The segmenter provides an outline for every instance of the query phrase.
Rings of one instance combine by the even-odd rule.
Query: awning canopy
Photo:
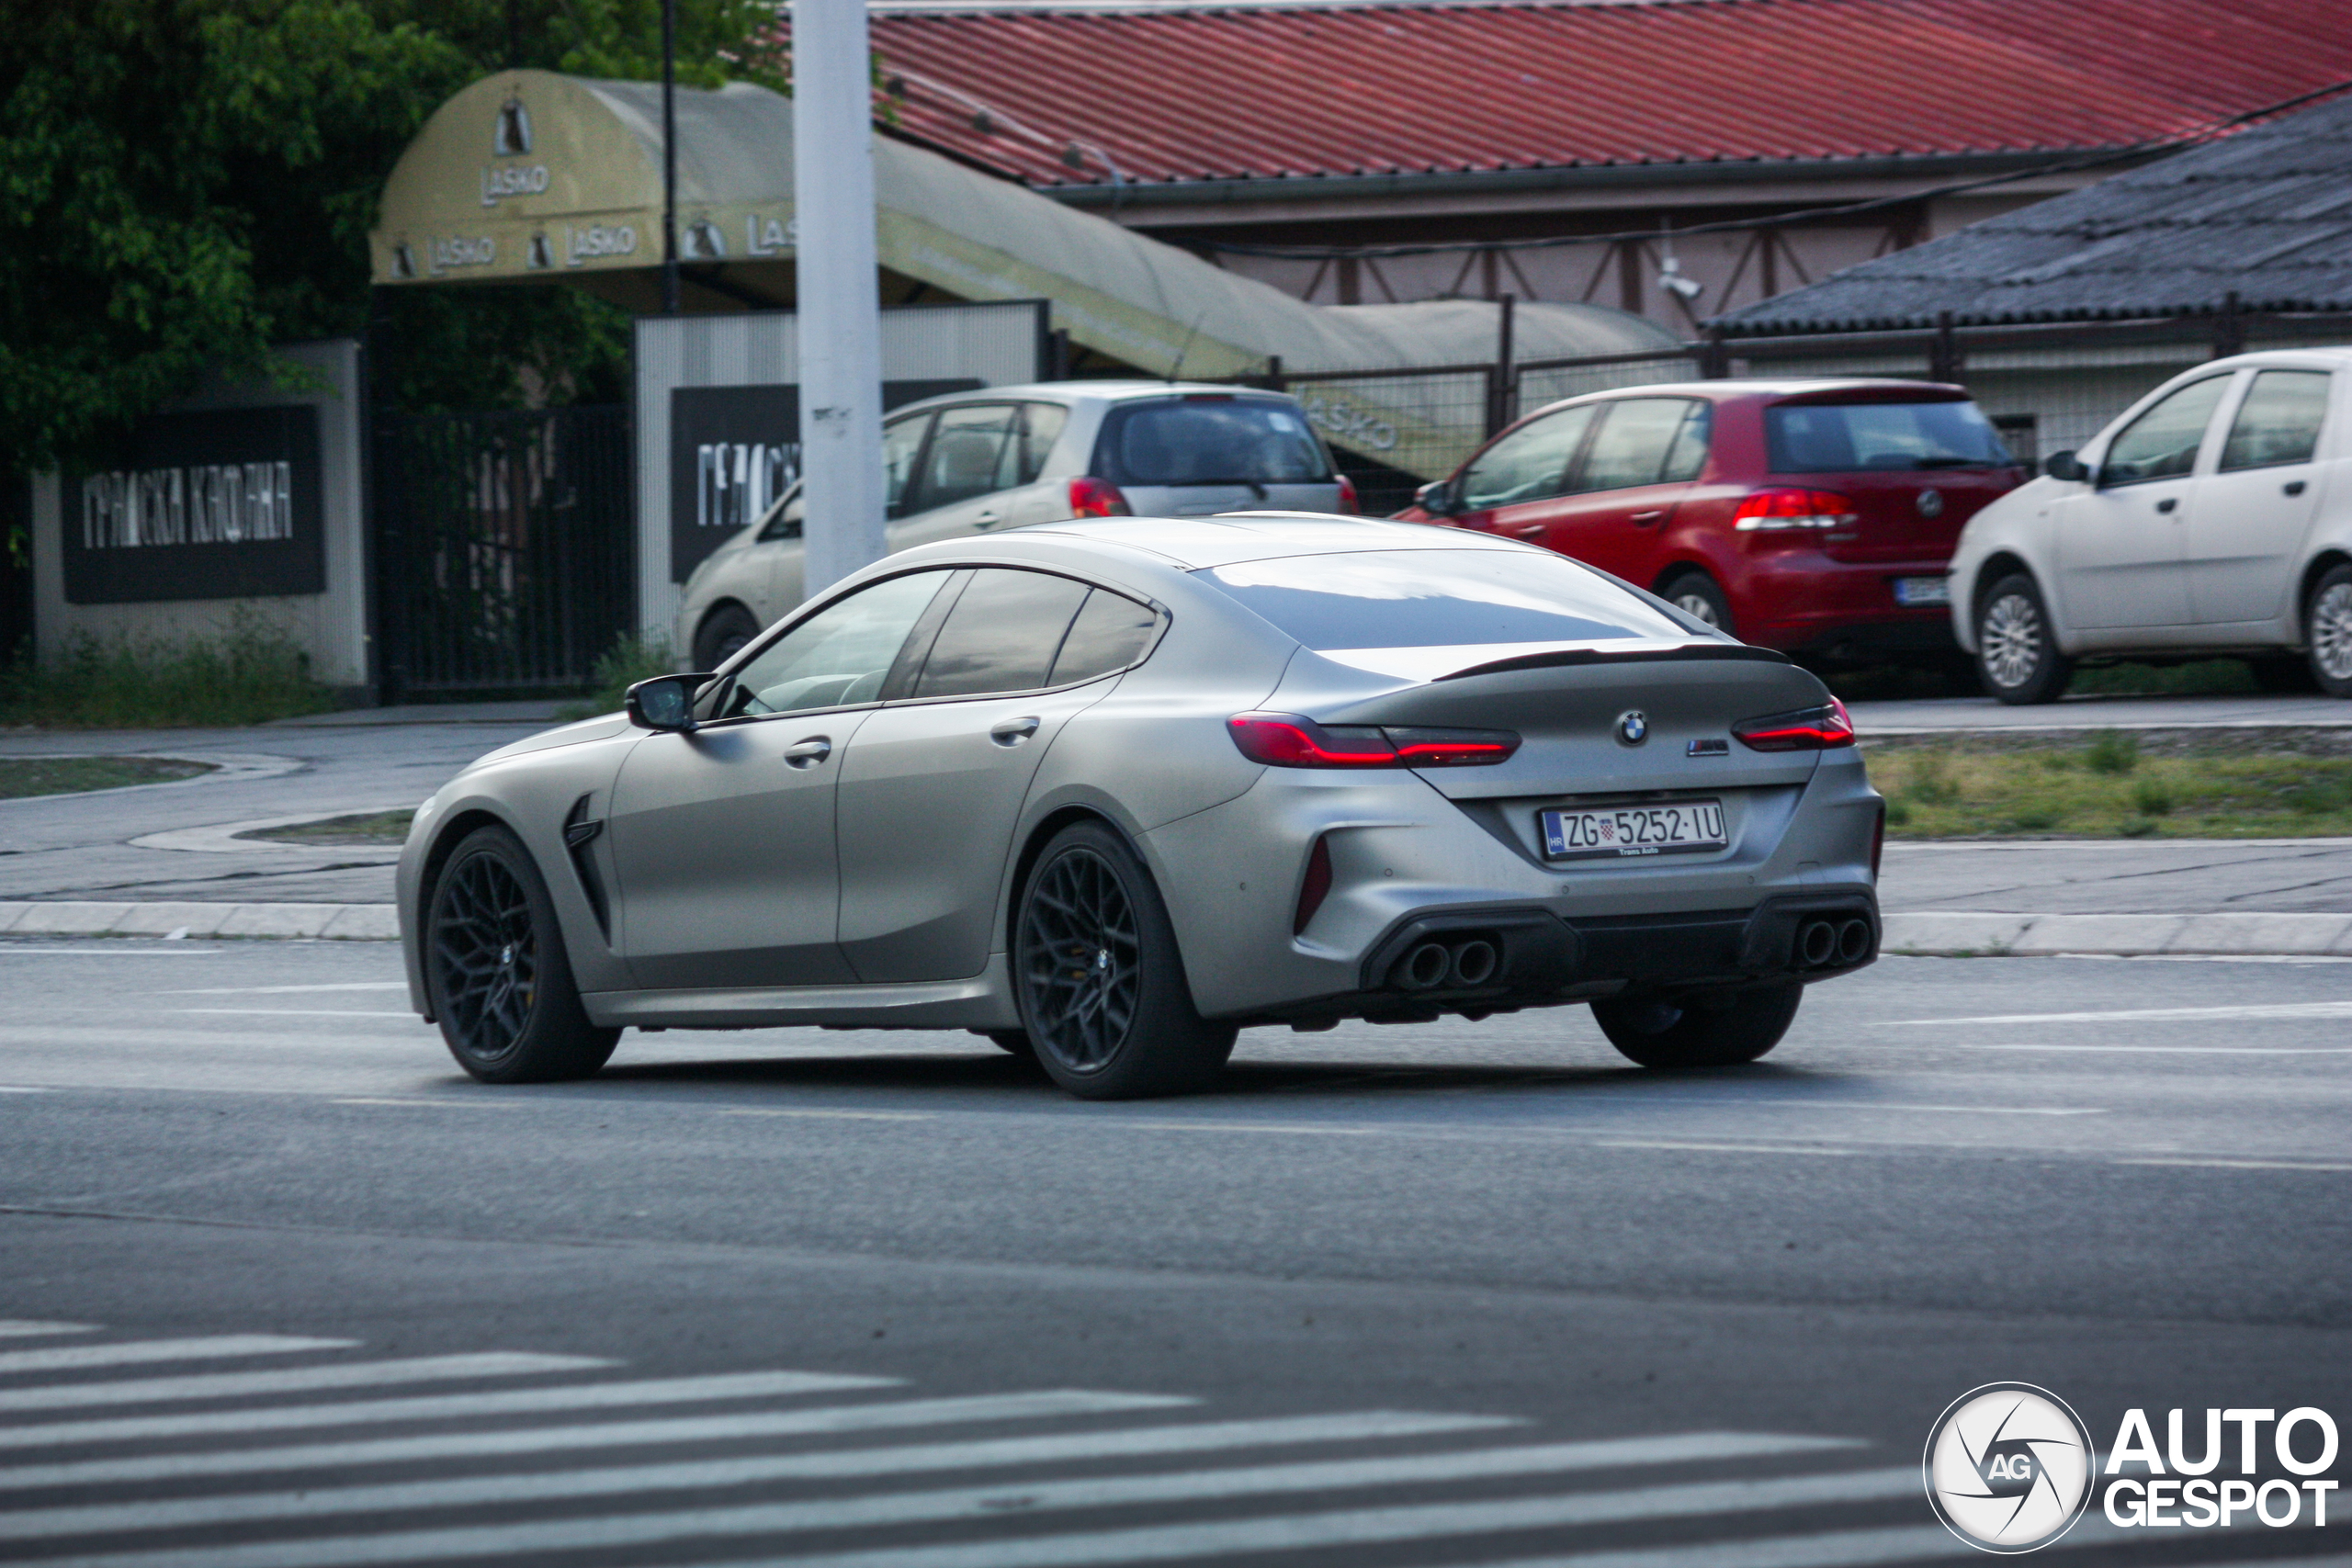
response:
[[[888,137],[875,138],[879,262],[886,270],[964,300],[1046,298],[1074,343],[1151,375],[1219,378],[1260,373],[1278,355],[1286,372],[1476,365],[1496,355],[1497,306],[1475,299],[1349,308],[1311,305],[1118,225]],[[437,110],[403,154],[388,183],[371,247],[379,284],[565,281],[640,302],[662,259],[661,96],[658,85],[514,70],[472,84]],[[735,84],[717,91],[678,90],[680,255],[713,309],[791,302],[793,128],[791,101],[753,85]],[[1410,472],[1433,475],[1459,460],[1464,446],[1460,388],[1396,379],[1351,385],[1356,429],[1326,424],[1335,441]],[[1675,351],[1678,341],[1657,325],[1605,306],[1529,303],[1519,307],[1513,336],[1520,359]]]

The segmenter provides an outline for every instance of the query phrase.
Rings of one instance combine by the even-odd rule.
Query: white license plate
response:
[[[1947,605],[1951,602],[1949,580],[1943,577],[1911,577],[1894,579],[1894,592],[1898,604],[1907,607]]]
[[[1580,809],[1546,809],[1539,812],[1539,829],[1548,860],[1632,857],[1722,849],[1728,842],[1723,808],[1718,799],[1701,799],[1664,805]]]

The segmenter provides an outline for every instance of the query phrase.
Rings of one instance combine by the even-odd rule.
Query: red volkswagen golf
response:
[[[1568,400],[1536,412],[1497,436],[1455,474],[1424,488],[1403,517],[1529,539],[1651,590],[1746,641],[1838,664],[1955,655],[1944,575],[1962,525],[1979,509],[2028,477],[1968,393],[1958,386],[1887,379],[1712,380],[1626,389]]]

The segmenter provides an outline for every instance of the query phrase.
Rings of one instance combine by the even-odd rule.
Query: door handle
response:
[[[799,769],[813,767],[828,758],[832,748],[829,738],[820,736],[806,739],[786,749],[783,757],[787,765]]]
[[[975,518],[975,526],[981,529],[991,528],[1002,520],[1002,513],[993,511],[988,511],[977,514]]]
[[[1040,717],[1030,716],[1001,721],[990,727],[989,737],[996,743],[1009,748],[1016,745],[1034,736],[1040,727]]]
[[[1654,509],[1635,513],[1630,515],[1630,521],[1636,525],[1645,525],[1658,521],[1666,515],[1663,509]]]
[[[2177,505],[2177,498],[2166,498],[2154,502],[2154,510],[2160,513],[2170,513],[2175,511]]]
[[[1538,524],[1518,526],[1513,531],[1517,536],[1523,538],[1538,538],[1545,532],[1545,525]]]
[[[2285,483],[2282,488],[2284,494],[2290,497],[2301,495],[2306,488],[2306,481],[2298,479]]]

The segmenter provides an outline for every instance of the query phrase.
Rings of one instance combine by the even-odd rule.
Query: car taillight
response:
[[[1132,515],[1132,511],[1120,490],[1109,481],[1091,476],[1082,476],[1069,480],[1069,501],[1073,517],[1102,517]]]
[[[1307,860],[1294,923],[1294,935],[1303,932],[1329,894],[1332,882],[1332,867],[1327,835],[1317,839]]]
[[[1506,730],[1323,726],[1301,715],[1255,712],[1232,716],[1227,723],[1237,748],[1250,761],[1272,766],[1337,769],[1445,767],[1495,765],[1510,759],[1521,743],[1517,733]]]
[[[1735,513],[1735,529],[1740,531],[1831,530],[1854,526],[1860,519],[1852,502],[1841,493],[1804,489],[1786,488],[1757,491],[1742,500]]]
[[[1732,733],[1748,748],[1761,751],[1816,750],[1854,745],[1855,731],[1843,703],[1833,697],[1826,705],[1741,720],[1732,727]]]
[[[1351,478],[1343,473],[1336,474],[1338,491],[1337,510],[1341,513],[1353,515],[1360,513],[1360,504],[1358,492]]]

